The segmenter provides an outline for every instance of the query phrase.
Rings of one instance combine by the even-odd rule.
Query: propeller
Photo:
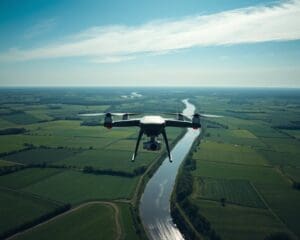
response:
[[[182,120],[183,121],[186,116],[181,113],[177,112],[173,113],[162,113],[164,114],[171,115],[175,115],[176,116],[178,120]]]
[[[77,115],[85,117],[94,116],[101,116],[105,115],[116,116],[129,116],[138,115],[138,113],[112,113],[108,112],[106,113],[91,113],[79,114]]]
[[[197,117],[212,118],[219,118],[224,116],[219,115],[207,114],[203,114],[197,113],[190,115],[186,115],[182,113],[163,113],[169,115],[174,115],[176,116],[181,120],[180,118],[182,118],[182,121],[184,117],[188,118],[193,117]]]
[[[224,117],[220,115],[208,114],[204,114],[196,113],[194,114],[189,116],[194,117],[195,116],[196,118],[196,116],[200,117],[209,118],[219,118]]]

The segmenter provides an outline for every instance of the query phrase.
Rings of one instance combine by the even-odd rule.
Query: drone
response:
[[[201,114],[197,113],[190,116],[185,115],[181,113],[165,113],[167,114],[176,116],[176,119],[171,119],[162,117],[158,115],[152,115],[144,116],[141,118],[129,119],[130,116],[141,115],[137,113],[114,113],[109,112],[105,113],[93,113],[79,114],[79,116],[87,117],[100,116],[104,116],[104,127],[110,129],[114,127],[138,127],[140,128],[134,152],[131,160],[134,161],[137,155],[139,145],[143,135],[145,135],[150,139],[143,143],[143,149],[150,151],[159,151],[161,148],[161,142],[156,139],[161,134],[164,140],[168,156],[170,162],[172,162],[172,158],[165,128],[167,127],[190,128],[197,129],[201,128],[200,117],[220,117],[216,115]],[[114,116],[121,116],[123,120],[116,121],[112,120]]]

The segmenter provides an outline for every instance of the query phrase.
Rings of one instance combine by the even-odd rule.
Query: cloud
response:
[[[129,60],[133,58],[137,55],[149,54],[153,55],[164,54],[175,51],[194,47],[209,46],[227,45],[276,41],[287,41],[300,39],[300,0],[286,1],[270,6],[258,6],[222,12],[209,15],[190,16],[179,20],[164,20],[151,22],[138,26],[109,26],[93,27],[86,30],[75,35],[67,37],[63,42],[55,43],[41,47],[28,49],[12,49],[0,55],[1,61],[22,61],[38,59],[44,59],[68,57],[79,57],[90,58],[91,61],[106,62],[116,62]]]
[[[50,19],[45,19],[40,21],[40,22],[35,24],[25,31],[24,36],[25,39],[30,39],[36,37],[49,31],[55,26],[57,22],[55,18],[48,18]]]

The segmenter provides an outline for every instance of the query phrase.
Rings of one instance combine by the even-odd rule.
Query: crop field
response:
[[[58,205],[48,200],[46,200],[29,195],[31,194],[22,193],[3,188],[0,188],[0,235],[21,225],[29,222],[35,220],[35,219],[44,215],[54,210],[58,207]]]
[[[205,161],[201,160],[197,160],[197,169],[192,173],[196,176],[209,177],[217,178],[232,179],[244,179],[252,182],[256,182],[277,183],[282,181],[282,178],[274,168],[268,167],[256,166],[232,164],[216,162]]]
[[[287,166],[288,167],[284,167],[283,171],[295,181],[298,182],[300,182],[300,168],[298,168]]]
[[[6,160],[16,162],[24,164],[33,164],[50,163],[59,162],[66,158],[68,158],[79,153],[80,152],[79,150],[63,149],[33,149],[25,151],[24,151],[2,157]]]
[[[53,148],[58,148],[85,149],[89,149],[90,147],[95,148],[103,148],[116,140],[111,138],[91,137],[82,137],[78,136],[74,137],[60,136],[44,136],[46,135],[40,136],[22,135],[10,135],[0,136],[0,145],[0,152],[10,152],[14,150],[18,150],[26,148],[24,144],[31,144],[38,147],[41,146],[45,146]]]
[[[264,141],[263,143],[260,139],[253,137],[241,137],[241,133],[237,136],[236,136],[237,131],[239,132],[240,130],[231,130],[220,128],[216,128],[212,129],[207,129],[205,137],[208,141],[209,140],[222,143],[222,142],[237,145],[243,145],[251,147],[257,147],[264,148],[265,146]],[[253,134],[249,131],[247,131],[248,136],[252,136]]]
[[[39,122],[42,119],[39,119],[29,114],[22,112],[19,112],[15,113],[6,115],[2,115],[1,118],[7,121],[17,124],[30,124]]]
[[[196,196],[205,199],[213,200],[218,201],[223,198],[227,203],[232,203],[244,206],[254,207],[261,208],[267,208],[257,193],[249,182],[244,180],[232,180],[209,178],[198,178],[196,184],[197,188],[196,192]]]
[[[15,238],[17,240],[35,240],[43,240],[62,239],[60,240],[69,239],[98,239],[116,239],[117,233],[115,221],[114,216],[114,210],[109,205],[100,204],[94,203],[96,204],[91,204],[57,218],[53,221],[49,222],[44,225],[38,227],[22,235]]]
[[[164,144],[162,140],[162,150],[158,152],[149,152],[142,149],[142,141],[136,161],[130,162],[135,145],[139,128],[116,128],[109,130],[102,126],[103,117],[81,117],[77,114],[108,111],[148,113],[175,112],[183,108],[181,100],[188,97],[196,106],[199,112],[223,115],[223,118],[209,119],[202,119],[202,140],[193,155],[197,167],[191,173],[194,184],[192,193],[189,198],[191,202],[199,207],[201,213],[210,223],[223,240],[263,239],[270,233],[279,231],[286,232],[295,238],[300,237],[299,205],[300,201],[300,191],[292,187],[293,180],[299,182],[300,153],[299,130],[300,103],[298,94],[272,91],[267,94],[261,90],[219,90],[183,89],[182,91],[165,89],[140,89],[142,97],[137,98],[125,97],[137,90],[121,89],[13,89],[0,91],[0,129],[17,128],[26,130],[17,134],[0,134],[0,167],[4,174],[0,178],[0,228],[2,232],[32,221],[64,204],[69,204],[73,207],[96,200],[112,202],[116,200],[124,201],[116,203],[119,212],[123,239],[141,239],[135,226],[129,203],[137,189],[137,185],[142,175],[131,177],[90,173],[83,173],[82,169],[88,166],[98,170],[107,170],[129,173],[140,167],[147,167],[164,152]],[[105,239],[113,239],[117,236],[113,209],[106,205],[96,204],[86,206],[64,215],[18,237],[18,239],[72,239],[76,237],[84,239],[92,239],[96,236]],[[181,134],[182,129],[168,128],[167,133],[171,144]],[[221,203],[221,198],[225,198],[225,207]]]
[[[209,219],[211,223],[216,231],[221,235],[222,239],[238,240],[242,239],[249,240],[258,239],[262,239],[271,233],[278,232],[288,232],[288,229],[267,210],[260,208],[252,208],[235,205],[228,204],[224,207],[218,202],[213,201],[201,200],[197,200],[194,202],[199,208],[200,213]]]
[[[74,171],[65,171],[28,186],[22,189],[24,191],[42,196],[50,199],[73,204],[78,204],[90,200],[124,199],[130,199],[135,189],[138,178],[127,178],[115,176],[86,174]]]
[[[255,165],[267,165],[267,162],[262,155],[257,152],[252,148],[248,146],[242,145],[223,143],[221,143],[205,140],[201,142],[198,151],[192,156],[196,159],[200,159],[204,161],[212,161],[232,163],[240,164]]]
[[[26,169],[9,174],[1,176],[0,177],[0,186],[15,189],[20,189],[30,185],[38,182],[42,180],[62,172],[62,170],[60,169],[44,168],[28,168],[30,169]]]
[[[77,167],[82,168],[86,166],[91,166],[97,169],[109,169],[122,171],[127,172],[131,172],[135,169],[141,166],[148,166],[158,155],[154,153],[144,152],[140,152],[135,162],[131,162],[132,151],[127,151],[114,149],[113,151],[109,148],[103,150],[88,150],[63,160],[56,162],[56,164],[63,164]]]
[[[221,239],[229,240],[240,239],[262,239],[274,232],[285,232],[293,239],[298,239],[300,235],[300,224],[299,220],[300,210],[300,191],[294,186],[293,182],[299,183],[300,150],[300,143],[298,139],[299,120],[300,113],[299,109],[300,101],[299,95],[290,95],[292,93],[274,92],[266,97],[262,92],[240,94],[236,92],[235,98],[224,90],[214,96],[210,93],[194,97],[193,103],[202,111],[223,115],[225,117],[204,121],[206,127],[203,131],[201,143],[195,150],[192,157],[196,162],[196,169],[191,171],[193,178],[193,190],[189,198],[193,204],[199,207],[199,213],[203,216],[212,224],[212,228],[220,235]],[[290,104],[294,107],[288,108]]]

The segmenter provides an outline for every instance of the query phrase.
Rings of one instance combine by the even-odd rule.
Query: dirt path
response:
[[[112,202],[106,201],[90,201],[92,202],[87,202],[80,205],[67,211],[56,216],[46,221],[36,225],[30,228],[15,234],[7,239],[7,240],[11,240],[15,239],[18,236],[31,231],[39,227],[49,223],[68,214],[78,210],[82,208],[90,205],[97,204],[107,205],[113,208],[115,213],[115,223],[117,230],[117,235],[115,239],[118,240],[120,240],[122,235],[122,231],[119,219],[120,219],[119,212],[119,210],[116,204]]]

